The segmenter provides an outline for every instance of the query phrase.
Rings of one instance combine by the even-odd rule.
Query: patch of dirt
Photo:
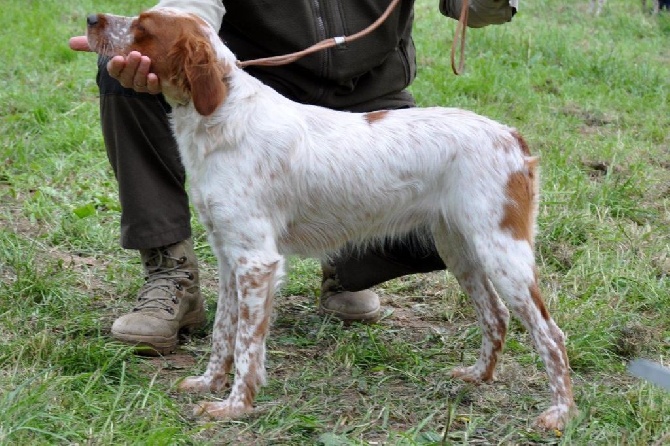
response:
[[[649,328],[639,323],[635,322],[614,329],[615,336],[613,352],[619,356],[626,359],[632,359],[640,356],[646,344],[647,346],[656,334]]]
[[[169,356],[155,357],[148,357],[144,358],[144,362],[148,365],[152,372],[159,374],[163,380],[173,382],[184,377],[192,371],[199,362],[194,355],[183,350],[179,350]]]
[[[618,117],[611,114],[605,113],[598,110],[586,110],[579,105],[575,104],[570,104],[562,108],[558,113],[568,116],[572,116],[582,121],[583,125],[580,131],[584,134],[594,134],[599,132],[601,128],[609,126],[616,123],[618,121]]]
[[[591,178],[597,178],[611,174],[620,174],[624,172],[623,168],[619,166],[612,166],[610,162],[605,161],[593,160],[583,160],[582,164],[587,170]]]

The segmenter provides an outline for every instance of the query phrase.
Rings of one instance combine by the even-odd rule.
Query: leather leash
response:
[[[465,48],[467,24],[468,18],[469,0],[462,0],[462,7],[451,48],[451,53],[450,58],[452,70],[455,75],[459,75],[463,72],[465,60]],[[460,55],[458,68],[456,67],[455,60],[456,47],[459,35],[460,30]]]
[[[399,4],[400,0],[393,0],[381,16],[369,26],[363,30],[349,36],[339,36],[332,38],[325,39],[303,50],[289,54],[255,59],[244,61],[236,61],[237,67],[244,68],[251,66],[279,66],[288,64],[310,54],[323,50],[335,47],[340,47],[349,42],[352,42],[369,34],[379,27],[388,17],[395,8]],[[465,46],[468,12],[468,0],[463,0],[462,8],[451,49],[451,64],[454,74],[458,75],[464,70]],[[455,62],[456,42],[460,31],[460,56],[458,69],[456,67]]]
[[[401,0],[393,0],[381,16],[369,26],[363,30],[349,36],[339,36],[323,40],[303,50],[289,54],[249,60],[250,61],[237,61],[237,66],[243,68],[250,66],[278,66],[288,64],[303,57],[316,52],[334,47],[342,46],[349,42],[351,42],[367,35],[380,26],[387,18],[398,4]]]

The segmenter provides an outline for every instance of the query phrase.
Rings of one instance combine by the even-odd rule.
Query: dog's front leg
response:
[[[226,386],[228,377],[232,367],[238,319],[237,291],[235,277],[231,268],[225,258],[219,257],[219,276],[220,286],[214,326],[212,336],[212,348],[209,362],[205,373],[201,376],[187,377],[178,386],[181,391],[202,393],[209,392],[218,392]]]
[[[230,394],[224,402],[202,402],[196,410],[196,414],[204,414],[218,418],[232,418],[252,411],[255,397],[261,385],[265,384],[265,345],[270,323],[274,290],[280,274],[282,261],[277,255],[254,259],[245,256],[238,259],[235,275],[238,311],[237,330],[234,348],[235,377]]]

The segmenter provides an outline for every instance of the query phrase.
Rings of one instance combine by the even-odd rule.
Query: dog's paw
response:
[[[451,375],[453,377],[467,382],[474,383],[490,382],[494,380],[493,374],[487,374],[486,371],[476,365],[473,366],[465,367],[459,367],[452,370]]]
[[[253,406],[247,406],[242,403],[234,403],[229,400],[227,400],[220,402],[207,402],[209,401],[200,402],[194,409],[194,416],[206,416],[211,418],[224,419],[231,419],[240,417],[253,411]]]
[[[222,389],[226,384],[225,380],[218,382],[214,380],[209,380],[202,376],[194,376],[186,378],[179,383],[177,387],[179,391],[191,393],[199,393],[216,392]]]
[[[540,428],[548,430],[562,430],[570,418],[571,418],[578,413],[574,407],[570,407],[564,404],[558,404],[550,407],[546,410],[536,419],[535,424]]]

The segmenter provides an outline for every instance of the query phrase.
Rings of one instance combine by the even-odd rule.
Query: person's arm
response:
[[[158,4],[154,7],[173,7],[197,15],[209,23],[213,28],[217,30],[221,27],[222,21],[225,11],[222,0],[159,0]]]

